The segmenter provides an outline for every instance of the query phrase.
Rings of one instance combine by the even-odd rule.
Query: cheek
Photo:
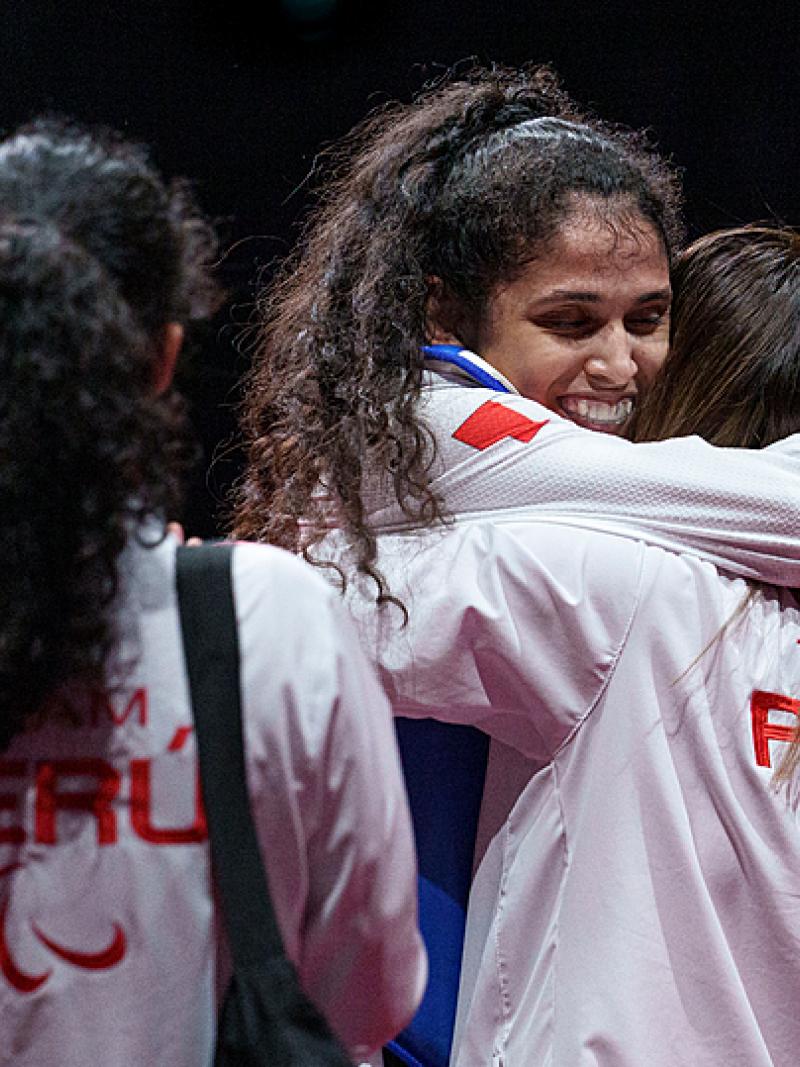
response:
[[[574,385],[582,373],[585,356],[580,347],[552,335],[528,321],[520,319],[501,323],[499,328],[484,333],[479,339],[478,354],[499,369],[514,385],[520,394],[554,410],[558,410],[556,399]]]
[[[666,358],[669,348],[670,329],[668,320],[665,320],[657,330],[651,335],[640,337],[636,349],[635,357],[646,373],[655,374],[660,368]]]
[[[545,404],[549,384],[560,372],[558,360],[554,360],[548,344],[530,324],[521,322],[501,323],[501,327],[485,333],[479,338],[478,354],[499,369],[513,384],[522,395]]]
[[[541,345],[534,356],[527,361],[524,374],[520,375],[522,381],[514,383],[522,394],[554,410],[560,410],[557,403],[559,397],[585,384],[583,377],[584,359],[579,353],[556,344]]]
[[[655,341],[640,354],[637,359],[638,370],[636,381],[640,390],[646,390],[652,383],[662,366],[666,358],[668,350],[668,342],[666,338],[662,341]]]

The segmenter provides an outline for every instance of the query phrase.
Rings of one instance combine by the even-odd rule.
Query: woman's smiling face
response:
[[[663,242],[648,220],[599,213],[590,202],[578,202],[542,253],[511,282],[498,286],[490,296],[479,323],[460,327],[458,339],[503,373],[520,393],[588,428],[614,434],[622,433],[640,394],[646,390],[667,355],[671,296],[668,261]]]

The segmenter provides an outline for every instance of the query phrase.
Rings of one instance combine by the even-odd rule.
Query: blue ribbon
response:
[[[510,393],[511,391],[503,382],[478,365],[473,362],[473,354],[468,350],[456,345],[444,344],[423,345],[422,350],[426,359],[436,360],[452,364],[467,373],[474,381],[483,386],[499,392]]]

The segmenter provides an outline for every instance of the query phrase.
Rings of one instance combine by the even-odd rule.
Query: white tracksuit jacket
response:
[[[381,524],[378,564],[410,612],[405,629],[393,608],[376,612],[368,583],[354,584],[349,601],[368,650],[378,663],[396,713],[478,725],[493,737],[469,913],[452,1067],[795,1067],[800,1058],[800,844],[795,791],[774,792],[770,780],[800,712],[800,613],[792,594],[767,587],[736,617],[750,587],[732,572],[800,585],[800,449],[796,438],[761,452],[712,449],[696,438],[641,446],[581,430],[526,399],[475,387],[459,372],[439,365],[430,376],[424,411],[440,448],[436,484],[455,520],[445,531],[420,534],[375,492],[373,513]],[[723,577],[706,559],[728,568]]]
[[[206,834],[197,805],[195,748],[174,591],[175,542],[170,538],[153,549],[130,544],[123,561],[126,589],[121,620],[128,636],[124,652],[139,657],[123,689],[93,696],[62,695],[83,712],[83,726],[56,723],[17,737],[0,760],[0,1063],[23,1067],[200,1067],[211,1063],[216,989],[227,980],[225,957],[217,954]],[[404,1026],[422,996],[427,968],[417,930],[413,843],[388,707],[333,591],[309,568],[277,549],[239,544],[234,553],[234,588],[239,631],[248,788],[279,926],[305,986],[355,1056],[367,1055]]]

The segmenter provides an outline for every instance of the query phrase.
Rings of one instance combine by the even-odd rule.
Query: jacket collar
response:
[[[447,377],[462,382],[467,380],[475,384],[495,391],[520,395],[512,383],[493,366],[476,354],[457,345],[441,344],[424,345],[422,349],[426,363],[430,368]]]

